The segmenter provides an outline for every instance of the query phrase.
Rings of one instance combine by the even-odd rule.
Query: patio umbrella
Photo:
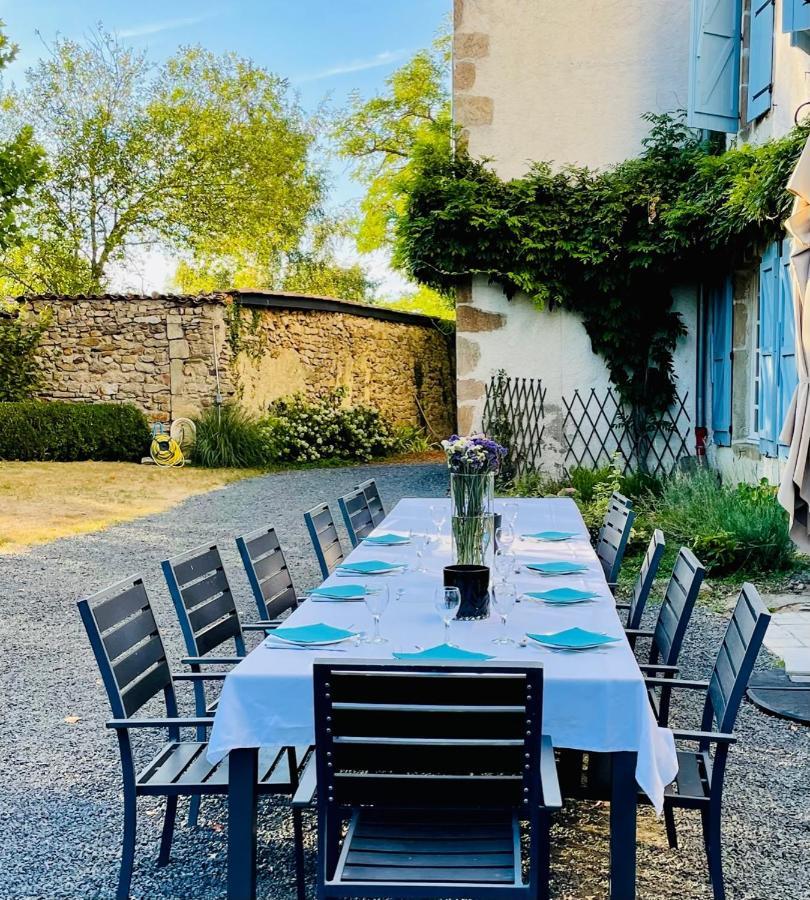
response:
[[[791,261],[798,384],[785,420],[780,441],[789,446],[789,454],[778,492],[778,500],[790,515],[790,531],[792,539],[803,552],[810,553],[810,272],[810,140],[808,140],[787,186],[795,196],[792,213],[786,223],[787,230],[793,239]]]

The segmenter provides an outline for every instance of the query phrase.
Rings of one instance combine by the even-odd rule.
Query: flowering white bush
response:
[[[340,388],[320,395],[314,402],[299,394],[276,401],[269,407],[268,416],[259,423],[265,443],[265,451],[268,457],[279,461],[308,462],[338,458],[365,461],[388,454],[397,449],[397,439],[393,429],[377,410],[364,406],[344,406],[345,389]]]

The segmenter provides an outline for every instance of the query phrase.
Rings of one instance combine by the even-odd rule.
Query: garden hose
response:
[[[154,435],[150,447],[150,455],[155,464],[160,467],[182,467],[185,462],[185,458],[178,442],[169,435],[160,431]]]

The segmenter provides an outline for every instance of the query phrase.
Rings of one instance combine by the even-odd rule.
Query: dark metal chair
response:
[[[237,665],[246,654],[245,632],[252,631],[264,632],[279,624],[273,620],[248,624],[241,623],[217,544],[206,544],[164,561],[161,565],[178,618],[188,655],[181,661],[197,674],[203,665]],[[196,716],[209,716],[215,713],[219,699],[208,700],[204,682],[200,680],[194,684]],[[196,825],[199,809],[199,797],[191,802],[189,821],[191,825]],[[235,655],[208,655],[233,641]],[[205,740],[205,728],[198,730],[198,740]]]
[[[622,503],[617,503],[612,500],[606,515],[605,521],[600,530],[595,549],[609,586],[614,590],[616,584],[626,548],[635,518],[633,510]]]
[[[626,629],[626,635],[633,648],[638,638],[650,639],[651,643],[647,664],[641,666],[642,672],[654,675],[660,673],[673,677],[678,671],[678,660],[686,630],[705,575],[705,569],[689,548],[683,546],[679,552],[669,580],[654,630]],[[655,690],[649,690],[650,701],[657,719],[664,724],[668,715],[671,693],[665,686],[660,688],[660,698]]]
[[[316,555],[321,571],[322,576],[325,580],[335,567],[345,558],[337,531],[328,504],[322,503],[304,513],[304,518]]]
[[[214,720],[207,717],[182,718],[178,716],[175,682],[188,681],[195,685],[206,680],[223,680],[225,673],[171,673],[164,648],[142,579],[127,579],[78,602],[78,607],[106,689],[113,717],[106,725],[116,731],[122,765],[124,812],[122,857],[117,894],[118,900],[129,898],[134,861],[136,835],[137,797],[147,795],[167,797],[158,863],[161,867],[169,863],[178,796],[226,795],[228,790],[228,762],[212,764],[206,760],[207,744],[205,740],[183,741],[180,736],[180,728],[195,728],[205,733]],[[257,790],[264,794],[293,793],[298,783],[295,757],[286,748],[266,748],[261,750]],[[148,728],[167,731],[168,740],[140,771],[136,770],[130,731],[134,728]],[[134,718],[134,714],[158,695],[162,695],[166,715],[154,718]],[[300,836],[300,813],[296,812],[296,837]]]
[[[676,740],[698,743],[697,751],[678,751],[679,772],[675,782],[667,788],[665,796],[665,819],[670,847],[678,847],[673,809],[700,809],[711,882],[715,900],[725,900],[722,866],[721,822],[723,789],[728,750],[737,739],[732,732],[745,691],[771,617],[755,587],[747,583],[742,587],[708,682],[663,678],[650,678],[647,682],[671,691],[683,689],[707,691],[699,731],[673,730]]]
[[[245,568],[261,620],[279,623],[281,615],[293,611],[304,598],[297,596],[284,554],[273,527],[265,527],[236,538],[236,544]]]
[[[341,897],[544,898],[548,896],[549,811],[561,806],[551,739],[542,735],[542,665],[532,662],[514,666],[485,662],[473,666],[439,662],[314,661],[316,749],[315,779],[311,761],[293,803],[308,805],[317,782],[318,838],[317,897]],[[520,843],[521,821],[528,823],[528,881],[523,879]],[[348,820],[348,829],[342,837],[343,820]]]
[[[361,488],[357,488],[337,500],[352,547],[356,547],[362,539],[370,535],[375,526],[365,493]]]
[[[663,533],[660,529],[655,529],[642,562],[629,602],[616,604],[617,609],[627,611],[626,622],[626,627],[632,629],[638,629],[641,623],[641,619],[658,571],[665,549],[665,541]]]
[[[358,485],[358,489],[362,490],[365,494],[368,506],[371,513],[373,523],[375,527],[381,523],[386,516],[386,511],[380,494],[378,488],[374,479],[369,479]]]

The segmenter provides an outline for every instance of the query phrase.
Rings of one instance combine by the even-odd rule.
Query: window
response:
[[[795,351],[795,333],[792,282],[789,264],[790,250],[788,241],[771,244],[764,252],[760,268],[759,300],[758,369],[758,425],[760,449],[767,456],[785,455],[786,447],[779,443],[779,436],[790,405],[797,382]]]
[[[810,2],[807,0],[783,0],[782,21],[782,32],[795,32],[810,29]]]
[[[740,122],[740,72],[743,0],[692,0],[691,41],[688,107],[688,122],[692,127],[730,133],[737,132]],[[745,114],[749,122],[765,114],[772,106],[772,80],[775,0],[750,0],[748,75],[748,98]],[[810,19],[810,1],[806,5]]]

